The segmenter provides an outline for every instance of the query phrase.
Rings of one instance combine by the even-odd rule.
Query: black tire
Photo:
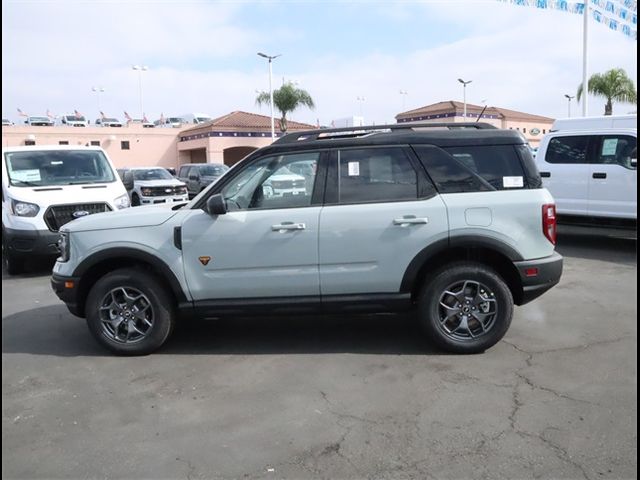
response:
[[[141,202],[139,196],[135,193],[133,193],[131,199],[131,205],[134,206],[140,206]]]
[[[160,348],[171,335],[175,320],[175,305],[171,293],[155,276],[140,269],[132,268],[114,270],[98,280],[89,293],[86,304],[86,317],[89,330],[98,342],[112,352],[121,355],[146,355]],[[144,336],[137,340],[128,343],[125,339],[118,340],[118,333],[125,329],[130,330],[120,316],[120,326],[115,335],[108,328],[113,328],[113,324],[107,321],[113,310],[106,311],[109,305],[105,301],[114,290],[121,292],[120,288],[128,292],[139,292],[142,296],[139,301],[149,305],[152,325],[137,323],[147,329]],[[140,302],[136,308],[136,313],[141,314]],[[136,316],[137,320],[131,317],[132,322],[141,321]],[[130,308],[130,315],[135,311]]]
[[[483,264],[472,262],[460,262],[444,266],[432,274],[423,287],[418,299],[418,313],[420,322],[426,334],[435,345],[448,352],[470,354],[483,352],[501,340],[510,326],[513,314],[513,297],[509,288],[504,281],[495,271]]]

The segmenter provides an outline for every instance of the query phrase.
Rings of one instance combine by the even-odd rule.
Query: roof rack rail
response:
[[[497,129],[494,125],[482,122],[454,122],[432,123],[427,122],[417,123],[408,123],[383,125],[363,126],[318,129],[301,131],[287,134],[273,142],[277,144],[319,140],[325,139],[350,138],[364,137],[369,135],[404,130],[419,130],[433,128],[454,130],[461,129],[473,129],[477,130],[486,129]]]

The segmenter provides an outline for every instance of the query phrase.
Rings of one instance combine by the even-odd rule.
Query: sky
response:
[[[18,122],[17,108],[30,115],[44,115],[48,109],[57,116],[78,110],[93,121],[101,110],[108,116],[141,118],[141,107],[149,120],[199,111],[215,117],[239,110],[269,115],[269,106],[256,106],[256,92],[269,90],[268,63],[256,53],[281,54],[273,62],[273,87],[280,87],[284,81],[295,82],[313,97],[316,109],[301,108],[289,116],[292,120],[328,126],[333,119],[363,115],[367,123],[394,123],[397,113],[442,101],[463,99],[463,89],[457,78],[473,81],[467,87],[467,101],[557,118],[568,116],[567,94],[574,95],[582,79],[582,16],[562,12],[517,6],[492,0],[335,1],[275,0],[254,1],[126,0],[2,0],[2,115]],[[589,26],[589,74],[620,67],[637,83],[637,42],[592,21]],[[589,98],[589,114],[600,115],[604,110],[604,100]],[[635,113],[636,105],[614,104],[614,114]],[[571,108],[574,115],[581,111],[574,98]],[[132,69],[133,64],[149,67],[141,73]],[[93,86],[105,90],[101,93],[92,91]]]

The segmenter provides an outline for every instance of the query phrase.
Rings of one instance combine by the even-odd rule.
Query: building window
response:
[[[543,129],[543,134],[546,134],[546,129]]]
[[[526,128],[523,127],[523,133],[526,133]]]
[[[36,144],[35,140],[25,140],[25,146],[32,146],[36,145]]]
[[[64,140],[60,141],[59,140],[59,145],[69,145],[69,142]]]
[[[124,150],[129,150],[130,148],[130,142],[128,141],[121,141],[121,149]]]
[[[96,140],[92,140],[90,143],[91,146],[100,146],[100,141]]]

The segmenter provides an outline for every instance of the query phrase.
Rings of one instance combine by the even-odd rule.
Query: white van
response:
[[[88,120],[83,116],[78,116],[74,114],[70,114],[61,116],[61,124],[63,125],[77,127],[88,127]]]
[[[549,133],[541,141],[536,158],[536,162],[545,187],[551,192],[556,201],[559,222],[636,228],[637,221],[637,115],[620,116],[590,117],[557,120]]]
[[[193,124],[199,124],[208,122],[214,119],[210,115],[203,113],[187,113],[181,116],[186,122]]]
[[[104,151],[99,147],[69,146],[31,146],[27,147],[10,147],[3,150],[2,175],[2,238],[3,260],[10,275],[22,272],[25,258],[36,255],[57,256],[58,252],[59,228],[70,221],[90,214],[124,209],[131,205],[125,186],[116,173],[112,163]]]

